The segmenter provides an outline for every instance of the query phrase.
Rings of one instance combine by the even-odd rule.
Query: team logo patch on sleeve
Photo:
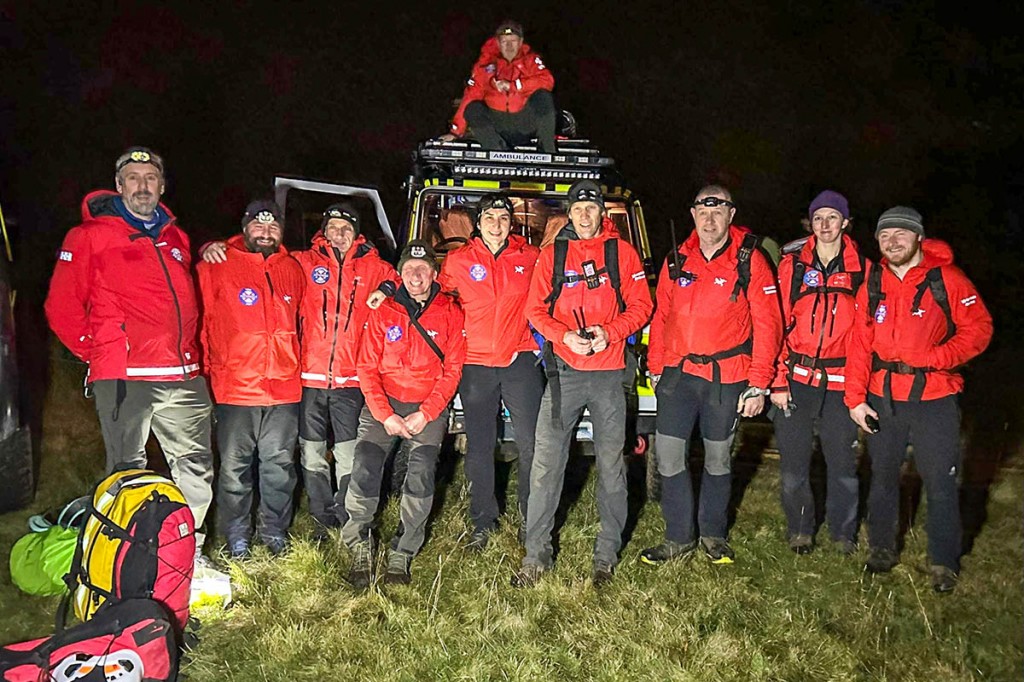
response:
[[[822,283],[822,274],[820,271],[813,269],[809,269],[804,273],[803,282],[807,287],[819,287]]]
[[[247,287],[244,288],[239,291],[239,299],[242,304],[246,306],[254,306],[259,299],[259,295],[254,289]]]
[[[887,307],[885,303],[880,303],[875,313],[874,319],[876,324],[881,324],[885,321],[887,314]]]
[[[487,269],[481,264],[474,264],[469,269],[469,275],[473,280],[478,282],[484,280],[487,276]]]
[[[323,266],[317,266],[312,270],[311,275],[312,280],[314,283],[322,285],[328,282],[330,278],[330,273],[328,268]]]
[[[403,335],[403,331],[400,325],[393,325],[387,329],[386,333],[386,337],[389,342],[396,342],[400,340]]]
[[[59,260],[66,262],[72,262],[73,258],[72,252],[68,250],[61,250],[59,253]]]
[[[178,262],[183,262],[184,257],[180,249],[176,247],[172,247],[170,251],[171,256]]]

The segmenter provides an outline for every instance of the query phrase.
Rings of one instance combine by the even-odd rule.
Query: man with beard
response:
[[[497,193],[483,196],[478,203],[475,230],[467,244],[449,254],[444,261],[438,281],[442,288],[456,293],[465,313],[467,336],[467,357],[458,393],[465,413],[467,441],[465,472],[470,485],[470,515],[474,529],[467,547],[471,552],[485,549],[496,524],[499,510],[495,492],[495,447],[497,432],[496,417],[503,401],[511,416],[518,450],[518,507],[525,527],[537,416],[544,383],[534,352],[536,348],[524,308],[539,250],[519,235],[511,233],[513,206],[507,195]]]
[[[807,554],[814,549],[815,507],[809,480],[815,430],[819,435],[827,468],[826,515],[834,545],[844,556],[852,553],[856,546],[859,487],[857,475],[857,431],[843,402],[847,345],[857,314],[855,296],[865,281],[867,261],[846,231],[851,221],[846,197],[828,189],[814,198],[808,210],[811,234],[799,252],[787,255],[779,265],[779,282],[786,333],[771,396],[777,444],[781,455],[781,498],[788,525],[788,545],[796,554]]]
[[[298,413],[301,394],[297,321],[303,293],[302,269],[282,245],[283,212],[273,201],[257,200],[249,204],[242,219],[242,233],[225,242],[230,256],[222,263],[201,262],[197,269],[204,310],[202,333],[204,365],[210,377],[216,406],[217,438],[220,461],[217,502],[220,527],[226,538],[230,558],[240,559],[248,557],[252,535],[251,520],[254,458],[258,468],[260,540],[274,556],[285,551],[293,504],[292,499],[296,478],[294,454],[298,433]]]
[[[871,552],[865,568],[871,573],[887,573],[898,563],[899,477],[909,446],[913,446],[914,461],[924,483],[927,500],[927,528],[931,584],[937,593],[955,590],[960,568],[961,534],[958,487],[960,464],[960,415],[957,397],[964,384],[959,368],[985,350],[993,333],[992,319],[973,284],[953,262],[952,249],[942,241],[925,238],[921,214],[911,208],[897,205],[880,215],[875,234],[883,259],[877,267],[873,267],[857,298],[860,313],[848,348],[845,399],[851,418],[866,432],[872,470],[867,519]]]
[[[394,295],[369,314],[362,340],[357,369],[366,404],[361,413],[351,478],[344,505],[350,518],[342,530],[342,538],[353,554],[347,581],[357,589],[366,589],[374,579],[374,525],[387,455],[401,438],[411,445],[400,501],[400,524],[389,551],[384,583],[405,585],[411,581],[410,564],[424,542],[426,525],[433,502],[434,478],[441,443],[448,426],[448,405],[459,383],[466,354],[463,311],[451,296],[442,292],[435,280],[439,269],[432,249],[425,241],[413,240],[404,249],[398,265],[402,283]]]
[[[510,582],[517,587],[532,587],[553,564],[552,534],[563,485],[572,437],[584,409],[590,410],[598,475],[596,499],[601,525],[593,548],[592,585],[599,588],[613,580],[627,515],[626,468],[624,458],[626,406],[624,387],[625,354],[627,338],[641,329],[650,317],[652,304],[644,270],[635,248],[620,238],[613,222],[605,214],[604,198],[599,185],[591,180],[578,180],[568,190],[570,223],[560,231],[553,244],[541,250],[526,302],[526,314],[533,327],[546,338],[544,356],[548,380],[541,402],[536,435],[536,446],[530,481],[525,558]]]
[[[657,289],[657,311],[651,323],[648,362],[658,401],[657,424],[658,470],[662,477],[662,511],[666,524],[664,543],[644,550],[640,558],[644,563],[657,564],[689,555],[697,546],[694,523],[694,494],[688,465],[689,441],[698,419],[705,448],[697,518],[700,546],[713,564],[730,564],[735,558],[727,539],[732,447],[739,417],[753,417],[761,412],[772,381],[783,332],[775,278],[767,258],[756,246],[756,237],[731,223],[736,211],[730,191],[714,184],[699,190],[690,209],[696,229],[666,260]]]
[[[458,110],[451,124],[450,133],[441,137],[449,141],[465,135],[468,127],[472,136],[486,149],[507,150],[519,144],[525,144],[535,135],[542,152],[555,153],[556,114],[552,93],[554,78],[540,57],[523,40],[523,27],[515,21],[505,20],[498,27],[494,35],[484,43],[467,84]]]
[[[96,407],[105,444],[107,473],[119,465],[148,469],[145,444],[152,430],[160,443],[172,477],[182,491],[194,516],[196,529],[202,529],[212,497],[211,404],[205,379],[199,375],[199,352],[196,333],[198,309],[192,276],[189,239],[167,207],[159,201],[165,189],[164,162],[158,154],[144,147],[130,147],[115,162],[116,193],[102,189],[86,195],[82,205],[83,223],[68,232],[61,248],[45,305],[46,316],[55,334],[74,355],[88,364],[87,385],[96,396]],[[197,560],[206,535],[197,531]]]

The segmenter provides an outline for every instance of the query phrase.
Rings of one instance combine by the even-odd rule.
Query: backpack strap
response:
[[[881,264],[874,264],[868,277],[868,311],[870,316],[874,317],[881,302],[886,298],[881,286],[883,270]]]
[[[732,293],[730,297],[730,301],[734,302],[738,300],[739,293],[742,291],[746,297],[751,275],[750,270],[750,262],[753,251],[758,245],[760,240],[759,236],[752,233],[747,233],[744,237],[737,255],[737,280]]]
[[[608,275],[610,283],[614,290],[618,305],[619,313],[625,312],[626,306],[621,291],[621,279],[619,270],[618,251],[618,246],[619,238],[605,240],[604,248],[605,268]]]
[[[410,321],[413,326],[443,364],[445,360],[445,356],[444,354],[419,321],[416,316],[410,315]]]
[[[913,310],[919,310],[925,290],[930,290],[933,298],[943,312],[946,319],[946,333],[939,345],[946,343],[956,332],[956,325],[953,320],[947,292],[945,287],[940,268],[936,267],[928,270],[925,277],[917,288],[913,304]]]
[[[551,285],[553,289],[544,302],[549,304],[548,313],[553,316],[556,302],[566,281],[564,272],[568,248],[568,239],[556,239],[554,242],[554,258]]]
[[[859,271],[850,274],[851,282],[851,294],[855,296],[863,284],[865,277],[866,259],[862,253],[858,253]]]
[[[789,299],[791,311],[800,296],[803,279],[806,269],[806,264],[798,258],[794,258],[793,269],[791,280],[791,287]]]

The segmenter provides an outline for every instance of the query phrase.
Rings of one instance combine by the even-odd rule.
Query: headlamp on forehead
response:
[[[694,208],[701,206],[708,207],[726,206],[731,208],[735,208],[735,204],[731,201],[713,196],[709,196],[702,199],[696,200],[693,204]]]
[[[507,197],[499,196],[497,197],[489,197],[480,201],[479,210],[481,214],[488,210],[494,209],[505,210],[511,214],[515,211],[511,201]]]
[[[336,208],[331,208],[325,212],[324,217],[328,219],[342,219],[347,221],[354,226],[357,223],[358,219],[347,211]]]
[[[596,190],[588,188],[580,188],[576,193],[572,200],[575,202],[584,202],[588,201],[600,204],[602,201],[602,196],[600,192]]]
[[[162,174],[163,170],[163,161],[156,153],[149,149],[144,147],[131,147],[122,154],[117,160],[115,164],[115,172],[119,172],[127,165],[133,163],[141,163],[150,164],[157,168]]]

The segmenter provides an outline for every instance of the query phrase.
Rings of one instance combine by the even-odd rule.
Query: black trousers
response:
[[[555,143],[556,119],[554,102],[551,91],[538,90],[531,95],[523,109],[516,113],[512,113],[491,109],[482,101],[474,101],[467,105],[464,115],[473,136],[485,149],[496,150],[508,150],[517,145],[529,144],[532,137],[536,136],[541,150],[548,153],[557,153]]]
[[[519,353],[509,367],[491,367],[468,364],[464,366],[459,392],[465,416],[467,447],[464,466],[470,486],[470,515],[475,530],[489,530],[494,526],[499,513],[495,490],[495,448],[497,433],[497,416],[502,400],[510,412],[518,451],[518,506],[524,522],[526,518],[538,412],[544,388],[543,375],[532,352]]]
[[[814,432],[816,426],[827,468],[826,517],[833,540],[856,541],[859,483],[856,473],[857,428],[844,404],[842,391],[830,391],[791,381],[790,392],[793,406],[788,417],[780,410],[774,416],[776,441],[781,455],[780,464],[782,505],[787,518],[788,535],[813,535],[815,530],[815,508],[810,482],[810,469],[814,447]]]
[[[323,389],[303,387],[299,413],[299,442],[303,481],[309,500],[309,510],[315,520],[327,527],[343,525],[347,520],[344,503],[351,472],[360,413],[364,404],[363,394],[358,387],[331,389]],[[329,429],[334,431],[334,475],[327,457]]]
[[[915,465],[923,481],[927,502],[927,522],[928,550],[932,563],[958,571],[962,546],[958,475],[961,463],[960,440],[960,415],[957,396],[953,395],[940,399],[916,402],[895,401],[891,412],[889,400],[869,393],[868,404],[879,413],[880,432],[866,436],[872,471],[867,520],[870,547],[896,550],[899,516],[899,497],[900,468],[907,456],[908,445],[912,446]]]
[[[262,407],[217,405],[215,409],[217,418],[216,430],[220,459],[220,471],[217,495],[218,511],[221,529],[229,541],[238,538],[251,538],[252,530],[250,519],[253,499],[253,467],[257,467],[260,500],[258,516],[261,534],[265,537],[285,537],[290,524],[293,510],[293,495],[296,479],[294,456],[298,430],[298,403]]]

